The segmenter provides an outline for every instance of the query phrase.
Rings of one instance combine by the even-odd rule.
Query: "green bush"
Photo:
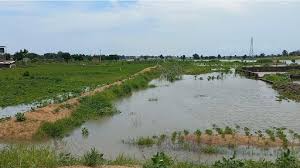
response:
[[[25,113],[18,113],[15,115],[16,119],[17,122],[21,122],[26,120],[26,118],[24,114]]]
[[[140,137],[139,139],[138,137],[137,144],[137,145],[144,146],[151,146],[155,144],[155,142],[152,138],[148,137]]]
[[[280,157],[277,158],[275,162],[278,168],[299,168],[300,166],[300,165],[295,156],[291,154],[290,150],[288,148],[288,150],[281,154]]]
[[[234,155],[230,158],[229,159],[223,158],[222,160],[218,161],[215,162],[213,166],[213,167],[218,168],[242,168],[246,165],[245,164],[243,161],[235,159],[235,152]]]
[[[99,164],[103,163],[104,159],[103,158],[103,154],[99,153],[95,148],[92,148],[91,150],[84,154],[83,159],[83,164],[86,166],[91,166],[93,167]]]
[[[85,136],[85,137],[89,135],[89,132],[87,128],[85,127],[84,126],[81,130],[83,136]]]
[[[143,167],[144,168],[168,168],[173,164],[173,160],[168,156],[162,152],[158,153],[151,158],[151,162],[146,163]]]

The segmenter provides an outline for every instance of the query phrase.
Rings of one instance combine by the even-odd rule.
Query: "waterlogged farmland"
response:
[[[297,96],[293,91],[289,92],[277,91],[276,86],[280,84],[292,84],[287,74],[278,74],[266,75],[265,79],[275,82],[272,85],[260,80],[251,79],[236,73],[235,69],[250,63],[222,63],[216,60],[207,62],[176,62],[158,63],[152,62],[128,63],[124,62],[116,63],[109,62],[98,65],[72,64],[52,65],[63,71],[58,71],[49,65],[48,73],[35,73],[32,68],[47,66],[47,64],[29,66],[11,71],[3,71],[2,77],[7,78],[8,74],[16,74],[15,80],[9,78],[13,89],[23,82],[35,83],[40,79],[39,75],[55,78],[64,76],[68,72],[65,80],[61,81],[65,86],[46,82],[42,85],[27,85],[22,90],[29,95],[32,90],[34,97],[27,98],[25,94],[11,92],[4,96],[17,96],[19,103],[13,101],[3,102],[4,108],[0,109],[0,116],[12,116],[12,118],[1,118],[0,125],[1,149],[6,152],[11,152],[24,149],[17,146],[8,149],[4,147],[13,144],[25,144],[25,146],[43,147],[48,146],[57,152],[66,152],[66,157],[75,156],[82,159],[88,155],[99,151],[104,154],[105,159],[120,159],[120,155],[136,158],[134,164],[142,164],[135,162],[149,160],[152,156],[163,157],[164,153],[158,154],[156,152],[164,152],[176,161],[186,161],[201,164],[215,164],[224,157],[228,158],[234,156],[239,159],[268,160],[277,161],[284,152],[286,157],[299,157],[300,130],[298,109],[300,105],[293,96]],[[53,87],[54,92],[41,93]],[[84,159],[75,162],[86,164]],[[73,67],[75,72],[65,71]],[[292,150],[292,154],[286,151],[287,147]],[[73,80],[78,77],[83,82]]]
[[[13,69],[0,69],[0,107],[15,106],[13,105],[27,104],[39,102],[43,102],[47,103],[49,99],[59,100],[62,97],[70,94],[77,95],[88,88],[92,88],[115,81],[126,78],[131,75],[147,67],[152,66],[152,63],[143,63],[133,64],[121,62],[104,62],[106,63],[98,64],[72,63],[68,64],[57,63],[41,64],[34,64],[24,67],[20,67]]]
[[[111,116],[86,122],[82,127],[77,129],[71,133],[61,141],[55,141],[56,147],[69,151],[73,153],[80,154],[88,150],[93,146],[105,153],[108,158],[114,158],[122,153],[142,159],[144,157],[148,158],[153,155],[157,151],[164,151],[181,160],[208,161],[219,159],[223,156],[231,156],[234,151],[226,147],[218,149],[211,146],[205,147],[203,152],[199,152],[196,147],[190,147],[185,150],[181,147],[170,145],[172,143],[165,142],[163,146],[143,147],[134,144],[136,140],[142,137],[148,137],[166,135],[170,135],[177,131],[187,130],[192,134],[196,129],[200,129],[204,135],[205,130],[216,125],[223,128],[227,126],[234,128],[238,126],[242,130],[245,128],[250,128],[252,133],[266,130],[273,127],[284,127],[300,133],[300,116],[298,112],[300,108],[300,104],[289,100],[284,100],[278,101],[278,93],[272,89],[272,86],[262,81],[249,79],[233,73],[226,74],[220,73],[210,73],[195,76],[193,75],[184,75],[183,78],[172,83],[164,80],[154,80],[149,83],[155,87],[135,92],[130,96],[118,100],[114,102],[115,106],[122,113]],[[256,159],[262,158],[271,159],[275,158],[280,152],[279,148],[249,148],[246,146],[241,146],[236,149],[238,152],[238,157]],[[88,129],[88,136],[82,136],[82,128]],[[209,154],[211,151],[214,155]],[[209,131],[205,131],[208,135]]]

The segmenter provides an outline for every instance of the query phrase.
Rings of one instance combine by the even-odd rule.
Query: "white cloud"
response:
[[[260,24],[265,22],[267,27],[277,25],[276,16],[279,11],[271,10],[270,12],[275,15],[274,19],[269,17],[268,12],[256,14],[258,9],[267,11],[270,5],[277,5],[277,8],[282,8],[281,3],[288,4],[295,1],[275,1],[218,0],[139,0],[124,7],[116,0],[111,0],[111,7],[108,8],[90,9],[91,2],[80,2],[57,8],[53,8],[40,2],[0,2],[0,19],[5,21],[8,26],[1,31],[9,34],[2,35],[3,39],[10,42],[16,49],[28,47],[41,51],[49,45],[53,46],[59,50],[76,48],[83,46],[83,51],[88,50],[97,50],[98,46],[106,47],[108,51],[115,52],[133,54],[151,54],[168,53],[173,54],[178,53],[180,49],[184,52],[196,52],[199,50],[214,53],[225,49],[232,50],[245,47],[240,44],[242,40],[246,40],[254,34],[262,34]],[[33,40],[26,43],[29,38],[38,40],[38,42]],[[251,26],[259,25],[252,31]],[[230,39],[236,40],[234,44]],[[295,18],[298,16],[290,16]],[[42,49],[37,49],[37,46]]]

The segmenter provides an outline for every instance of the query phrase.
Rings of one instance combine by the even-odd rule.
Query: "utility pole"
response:
[[[101,49],[100,49],[99,62],[101,62]]]

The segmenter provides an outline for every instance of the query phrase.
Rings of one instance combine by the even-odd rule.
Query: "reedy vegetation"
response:
[[[143,161],[139,161],[135,159],[128,157],[124,155],[120,155],[114,160],[108,160],[104,159],[104,155],[98,151],[94,148],[87,152],[82,156],[78,156],[76,157],[68,153],[59,153],[55,151],[48,147],[24,146],[9,146],[0,150],[0,163],[1,167],[10,168],[31,168],[35,167],[52,168],[57,168],[61,166],[80,165],[92,166],[109,165],[140,165],[144,168],[296,168],[300,167],[300,162],[298,158],[289,150],[287,150],[277,157],[275,161],[258,160],[259,161],[249,160],[244,160],[236,159],[235,154],[230,158],[224,158],[211,164],[199,163],[183,162],[179,162],[174,160],[169,156],[161,152],[156,154],[149,160]]]

